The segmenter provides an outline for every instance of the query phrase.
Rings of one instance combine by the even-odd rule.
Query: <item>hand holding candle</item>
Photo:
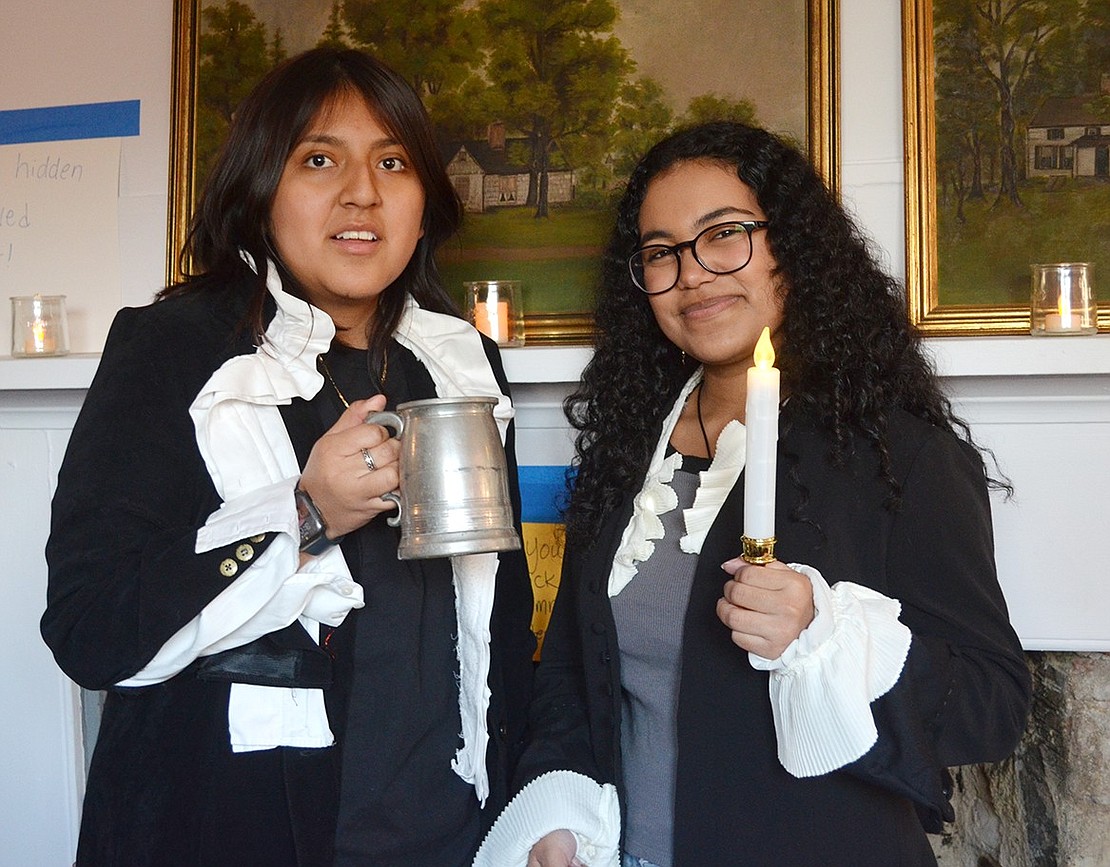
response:
[[[775,354],[771,343],[769,328],[765,327],[756,345],[753,356],[755,364],[747,371],[747,392],[745,414],[746,442],[743,538],[743,558],[750,563],[766,563],[774,559],[775,530],[774,524],[780,380],[780,371],[774,367]]]

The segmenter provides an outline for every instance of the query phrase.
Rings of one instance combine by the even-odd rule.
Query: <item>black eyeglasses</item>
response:
[[[682,249],[689,248],[698,264],[708,272],[719,275],[729,274],[741,270],[750,262],[753,251],[751,232],[769,227],[769,221],[739,221],[716,224],[705,229],[692,239],[675,245],[651,244],[637,249],[628,259],[629,271],[636,286],[649,295],[662,294],[675,287],[680,277]]]

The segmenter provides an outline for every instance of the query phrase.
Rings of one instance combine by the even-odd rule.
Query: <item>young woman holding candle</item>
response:
[[[631,174],[604,262],[594,355],[566,408],[577,437],[577,476],[569,503],[564,570],[537,677],[529,743],[518,774],[520,790],[484,844],[476,864],[563,867],[570,864],[681,867],[685,865],[919,865],[936,863],[925,834],[952,818],[945,767],[1006,757],[1024,728],[1030,697],[1029,676],[995,576],[987,476],[965,426],[953,415],[909,322],[899,287],[879,267],[857,229],[800,152],[764,130],[716,122],[682,131],[654,146]],[[738,557],[744,528],[745,405],[757,339],[766,326],[772,336],[782,388],[773,530],[778,560],[754,566]]]
[[[276,67],[242,103],[198,206],[187,247],[198,273],[146,308],[120,310],[61,468],[48,547],[50,582],[42,632],[63,669],[81,685],[107,694],[87,787],[77,861],[80,865],[381,865],[439,867],[469,864],[484,828],[506,799],[510,768],[519,750],[532,673],[531,586],[521,551],[399,562],[397,531],[386,524],[387,494],[398,486],[398,444],[382,427],[363,423],[369,413],[407,400],[475,394],[495,397],[519,523],[509,393],[496,346],[459,317],[438,281],[432,253],[458,226],[462,211],[434,144],[430,123],[414,90],[395,73],[358,51],[316,49]]]

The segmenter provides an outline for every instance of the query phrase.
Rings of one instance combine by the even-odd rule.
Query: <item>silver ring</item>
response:
[[[372,472],[376,470],[376,465],[372,457],[367,448],[361,448],[361,453],[368,470]]]

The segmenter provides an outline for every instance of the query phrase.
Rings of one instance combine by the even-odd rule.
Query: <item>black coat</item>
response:
[[[787,410],[779,450],[776,521],[778,559],[817,567],[830,584],[844,579],[867,586],[902,602],[901,619],[913,633],[909,659],[895,688],[872,704],[880,739],[866,755],[843,770],[810,779],[795,779],[779,765],[766,672],[754,670],[714,613],[727,577],[719,564],[738,555],[743,509],[742,477],[725,502],[702,547],[685,619],[678,714],[674,865],[842,865],[846,867],[935,864],[922,824],[939,831],[941,817],[950,817],[945,766],[1002,759],[1013,750],[1024,728],[1030,700],[1030,678],[996,578],[990,512],[982,463],[973,448],[905,413],[895,414],[891,424],[891,470],[903,493],[901,510],[892,512],[882,506],[890,491],[878,475],[874,451],[862,448],[842,469],[829,466],[827,436]],[[589,547],[567,549],[559,593],[545,638],[532,711],[533,730],[519,774],[518,784],[556,767],[573,769],[622,788],[620,659],[607,582],[615,550],[631,512],[631,499],[607,519]]]
[[[188,407],[213,372],[230,357],[255,351],[249,332],[238,327],[246,307],[240,296],[222,293],[180,297],[118,314],[61,467],[48,546],[49,590],[41,632],[63,670],[84,688],[108,691],[85,797],[78,863],[125,865],[329,865],[338,809],[342,727],[352,678],[361,676],[346,659],[333,660],[297,624],[257,642],[272,658],[293,659],[298,676],[332,682],[325,695],[338,746],[330,749],[279,749],[233,754],[229,745],[227,709],[230,686],[215,656],[195,663],[164,683],[137,690],[112,686],[141,670],[165,641],[200,612],[228,583],[217,567],[237,546],[194,554],[197,530],[221,503],[198,450]],[[488,768],[492,792],[480,822],[485,826],[504,803],[511,764],[519,750],[532,675],[531,590],[522,553],[502,554],[492,620]],[[281,413],[301,462],[325,427],[309,402],[297,399]],[[445,560],[404,567],[408,586],[439,581],[438,594],[450,593],[450,569]],[[390,398],[409,399],[434,396],[422,366],[408,355],[415,391]],[[390,557],[372,577],[354,573],[359,582],[382,581],[403,567]],[[503,391],[508,391],[496,346],[487,341],[485,349]],[[506,448],[519,522],[515,457],[511,429]],[[453,630],[453,623],[412,623],[411,630]],[[364,609],[352,611],[336,634],[353,629]],[[254,544],[261,553],[270,537]]]

